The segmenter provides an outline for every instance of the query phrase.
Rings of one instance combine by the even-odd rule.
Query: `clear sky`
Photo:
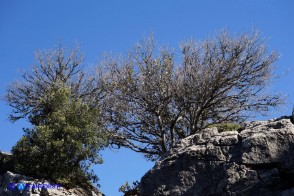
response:
[[[89,0],[85,1],[79,0],[25,0],[21,1],[11,0],[0,0],[0,96],[4,95],[7,85],[19,77],[21,70],[26,70],[34,61],[34,51],[54,47],[59,42],[70,47],[76,42],[80,43],[82,51],[86,54],[86,65],[91,65],[98,61],[104,51],[111,51],[115,53],[123,53],[135,43],[153,31],[158,43],[167,44],[172,47],[177,48],[180,41],[192,38],[203,39],[214,33],[219,29],[226,27],[233,32],[251,31],[253,29],[258,29],[262,31],[270,50],[277,50],[282,55],[277,63],[279,74],[288,73],[279,79],[274,81],[271,90],[280,92],[288,96],[286,106],[277,109],[277,112],[270,114],[267,118],[272,118],[290,114],[294,103],[294,4],[294,0],[187,0],[183,1],[167,0],[110,0],[106,1],[98,0]],[[120,195],[118,188],[127,181],[131,182],[140,179],[145,172],[152,167],[153,163],[144,161],[143,156],[126,150],[111,151],[107,150],[103,152],[104,164],[93,168],[100,178],[101,190],[107,195],[113,196]],[[10,109],[1,99],[0,104],[0,150],[9,151],[23,133],[22,128],[30,125],[25,121],[20,121],[13,124],[7,120]]]

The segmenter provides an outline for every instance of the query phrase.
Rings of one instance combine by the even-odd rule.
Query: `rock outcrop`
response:
[[[41,180],[10,172],[9,169],[13,169],[13,155],[6,153],[0,152],[0,196],[17,196],[21,195],[26,196],[64,196],[68,195],[75,196],[103,196],[102,193],[95,189],[87,190],[77,186],[77,187],[71,189],[67,189],[58,184],[55,184],[45,180]]]
[[[237,195],[294,195],[294,126],[289,117],[282,117],[282,118],[265,121],[250,122],[245,124],[245,129],[240,132],[234,131],[218,132],[217,128],[209,128],[198,134],[193,135],[187,138],[182,140],[148,172],[143,177],[141,181],[140,188],[141,195],[147,196],[156,195],[170,195],[174,196],[179,195]]]

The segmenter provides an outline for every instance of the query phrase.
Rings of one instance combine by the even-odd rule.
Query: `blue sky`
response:
[[[279,67],[276,72],[280,74],[287,73],[275,81],[270,90],[279,92],[287,95],[287,104],[265,118],[272,118],[290,114],[294,103],[294,35],[294,0],[248,0],[244,1],[238,0],[188,0],[182,1],[168,0],[126,0],[122,1],[116,0],[105,1],[99,0],[78,1],[74,0],[50,0],[45,1],[35,0],[18,1],[14,0],[0,0],[0,96],[4,95],[7,85],[15,80],[20,76],[21,70],[26,70],[34,61],[34,52],[39,49],[53,48],[59,42],[70,47],[76,42],[80,43],[82,51],[86,54],[86,65],[94,65],[104,51],[116,53],[124,53],[137,41],[154,31],[156,42],[177,48],[180,41],[192,38],[197,39],[203,39],[215,33],[219,29],[226,28],[235,33],[257,29],[262,31],[270,50],[277,50],[281,55],[280,60],[275,64]],[[107,150],[102,152],[105,164],[93,167],[100,178],[101,190],[107,195],[113,196],[120,195],[118,188],[127,181],[131,182],[137,180],[149,169],[153,166],[153,163],[144,161],[143,156],[126,150]],[[13,124],[7,120],[10,109],[1,99],[0,104],[0,150],[9,151],[23,133],[22,128],[30,125],[25,121],[19,121]]]

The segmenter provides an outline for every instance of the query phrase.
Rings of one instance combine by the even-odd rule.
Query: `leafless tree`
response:
[[[55,88],[68,87],[72,90],[73,99],[80,99],[87,103],[91,103],[91,107],[98,107],[100,100],[103,96],[103,84],[101,78],[103,77],[101,71],[91,75],[85,72],[83,68],[84,56],[80,51],[78,46],[68,51],[66,51],[60,44],[56,49],[40,51],[36,52],[35,57],[36,63],[31,66],[31,70],[23,73],[20,81],[13,82],[7,89],[7,92],[5,98],[6,102],[11,106],[13,110],[10,116],[11,121],[15,121],[21,118],[28,118],[33,125],[38,125],[41,121],[52,110],[52,106],[48,105],[47,99],[50,99],[50,95],[49,91]]]
[[[122,146],[129,148],[137,152],[144,153],[145,157],[154,161],[168,151],[179,140],[202,130],[212,124],[226,122],[241,122],[258,112],[265,112],[281,103],[282,99],[279,95],[267,94],[264,90],[273,76],[274,64],[278,56],[276,52],[268,53],[260,34],[256,33],[249,34],[231,35],[226,31],[222,31],[212,38],[202,42],[189,41],[181,44],[181,59],[177,60],[178,54],[165,47],[158,49],[152,37],[137,45],[126,57],[117,59],[111,58],[104,62],[109,68],[108,83],[107,89],[109,93],[104,100],[104,117],[106,125],[113,135],[113,143]]]

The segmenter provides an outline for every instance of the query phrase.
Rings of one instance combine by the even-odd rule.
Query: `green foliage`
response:
[[[6,172],[7,171],[15,172],[14,171],[14,161],[12,156],[4,153],[4,154],[0,152],[0,174],[2,174]]]
[[[82,186],[90,186],[90,181],[97,182],[98,178],[93,172],[89,172],[90,164],[101,164],[102,160],[98,152],[105,144],[105,136],[103,136],[99,127],[100,122],[98,121],[99,112],[96,108],[92,107],[78,98],[74,98],[70,88],[62,86],[57,88],[53,87],[47,92],[47,96],[39,99],[40,105],[43,105],[50,109],[44,116],[35,114],[30,116],[37,125],[31,129],[25,129],[25,134],[18,143],[14,146],[12,151],[15,157],[16,165],[15,171],[28,175],[40,178],[47,178],[68,187],[78,184]]]
[[[126,192],[129,190],[130,190],[131,187],[130,186],[127,180],[126,183],[119,188],[119,192],[125,193]]]
[[[212,127],[217,127],[219,132],[230,131],[240,131],[244,129],[244,127],[242,125],[234,123],[221,123],[219,124],[213,124],[208,126],[209,128]]]
[[[72,50],[66,51],[60,46],[55,49],[37,52],[35,57],[36,63],[32,67],[32,69],[22,74],[22,80],[14,82],[8,87],[5,97],[6,102],[12,107],[12,111],[9,117],[13,122],[23,118],[28,120],[33,127],[29,129],[24,129],[25,133],[23,137],[19,140],[12,150],[15,158],[15,168],[16,172],[39,178],[46,178],[69,187],[74,185],[87,186],[92,184],[89,182],[98,182],[98,177],[90,169],[90,165],[102,163],[102,159],[99,155],[99,151],[106,145],[106,134],[102,134],[100,108],[101,99],[103,96],[101,84],[98,74],[89,74],[84,71],[82,65],[84,57],[80,52],[78,47]]]
[[[125,196],[129,196],[134,195],[134,196],[139,194],[139,183],[138,181],[134,182],[133,183],[132,187],[131,184],[130,186],[127,180],[126,183],[119,188],[119,192],[125,193],[124,194]]]

